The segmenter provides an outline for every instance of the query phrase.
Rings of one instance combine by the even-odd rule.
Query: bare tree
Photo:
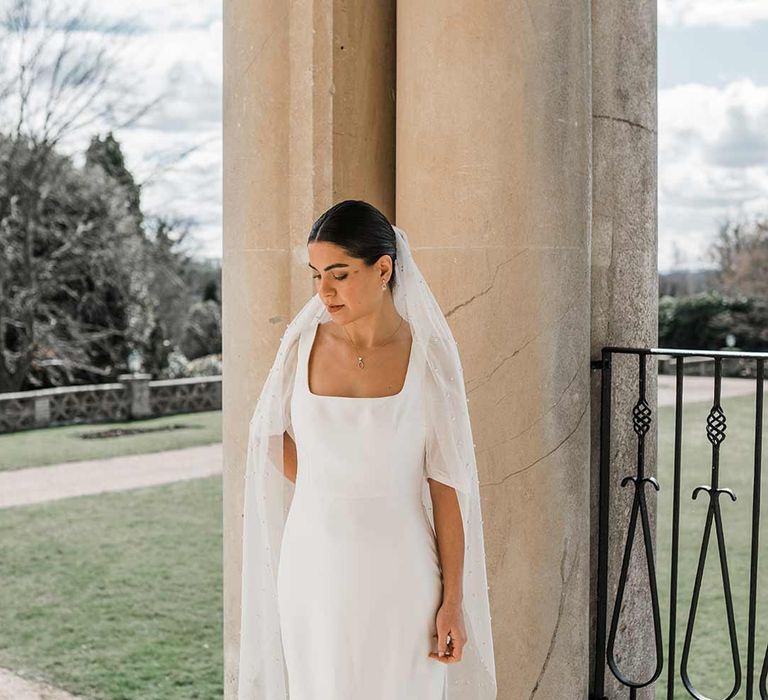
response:
[[[117,72],[121,54],[134,31],[132,19],[111,22],[98,18],[85,1],[77,10],[72,5],[52,0],[12,0],[0,22],[3,33],[0,52],[0,95],[4,118],[11,129],[3,129],[11,137],[30,140],[34,145],[55,146],[64,138],[96,124],[115,129],[131,125],[160,103],[164,94],[145,100],[142,76],[137,74],[131,82]]]
[[[768,300],[768,218],[758,217],[751,221],[743,218],[736,220],[724,220],[719,226],[718,234],[709,251],[710,257],[718,264],[721,289],[726,293],[734,296],[740,295]]]
[[[70,0],[7,0],[0,15],[0,244],[5,254],[0,256],[0,391],[18,390],[25,383],[68,383],[85,377],[110,376],[120,368],[126,348],[143,346],[156,318],[155,309],[164,310],[155,295],[153,265],[158,246],[157,233],[165,240],[186,238],[187,223],[164,220],[159,227],[125,206],[143,187],[205,144],[200,144],[163,156],[156,169],[136,185],[133,195],[121,184],[89,167],[78,173],[64,153],[66,144],[96,128],[114,130],[131,126],[159,105],[168,93],[147,98],[143,73],[120,70],[125,49],[139,24],[135,17],[111,23],[96,16],[86,0],[77,6]]]
[[[14,141],[28,141],[41,154],[53,149],[64,140],[95,126],[112,131],[132,126],[162,103],[169,95],[168,89],[150,98],[145,97],[145,76],[135,70],[132,79],[119,70],[124,51],[140,24],[138,16],[129,16],[118,21],[109,21],[97,15],[86,0],[77,7],[69,0],[9,0],[9,5],[0,20],[0,132],[8,135]],[[152,172],[138,184],[144,186],[206,145],[205,141],[163,155]]]
[[[0,258],[0,391],[20,388],[35,358],[42,363],[48,353],[64,363],[63,378],[72,378],[72,368],[100,371],[86,350],[87,343],[98,343],[124,331],[119,328],[89,326],[82,316],[62,310],[63,299],[75,300],[80,286],[104,283],[92,275],[100,246],[126,246],[137,231],[104,231],[98,236],[98,227],[121,221],[118,215],[89,211],[87,202],[60,185],[72,182],[71,162],[56,151],[61,142],[94,125],[130,126],[161,102],[163,95],[146,100],[139,75],[127,83],[118,71],[120,53],[131,32],[131,22],[109,23],[95,18],[86,2],[78,8],[52,0],[10,0],[0,20],[0,195],[0,239],[5,253]],[[102,199],[103,186],[92,191],[97,200]],[[79,271],[82,279],[72,279],[73,271]],[[105,32],[113,41],[104,43]],[[77,299],[81,312],[84,299]],[[52,328],[57,328],[54,345]],[[115,198],[105,194],[103,201]]]
[[[17,153],[11,168],[0,168],[0,199],[10,199],[9,214],[0,223],[0,330],[0,391],[19,391],[24,384],[35,386],[89,381],[98,376],[110,377],[125,364],[125,348],[139,343],[152,314],[146,281],[149,256],[138,215],[131,209],[129,189],[97,165],[77,169],[67,157],[52,151],[34,187],[25,175],[25,164],[36,161],[33,146],[12,144],[9,140],[0,138],[0,158],[4,163],[13,147]],[[7,197],[9,173],[18,174],[13,193]]]

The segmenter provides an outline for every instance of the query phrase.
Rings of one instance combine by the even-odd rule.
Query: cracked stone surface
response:
[[[620,1],[594,0],[592,4],[592,157],[591,304],[591,358],[599,359],[602,346],[654,347],[658,345],[658,293],[657,256],[658,244],[657,183],[656,4],[654,0]],[[622,656],[621,669],[631,680],[648,678],[647,669],[656,662],[652,626],[648,624],[648,587],[642,559],[642,548],[636,543],[633,549],[620,624],[626,626],[617,633],[616,656]],[[637,436],[625,419],[636,400],[637,357],[614,357],[612,385],[612,433],[610,463],[612,481],[636,460]],[[590,493],[590,571],[597,571],[600,411],[600,371],[592,373]],[[624,546],[621,527],[612,527],[608,545],[608,600],[614,599]],[[633,495],[631,488],[612,488],[608,520],[611,524],[626,523]],[[645,436],[645,474],[656,475],[656,421]],[[593,671],[596,600],[596,580],[590,584],[589,675]],[[657,405],[656,361],[647,365],[646,399],[651,407]],[[605,687],[601,689],[607,697],[627,697],[627,689],[616,681],[606,664]],[[651,530],[655,533],[656,499],[649,497],[648,508]],[[652,700],[653,686],[638,690],[637,700]],[[609,602],[607,624],[610,628],[612,610]]]

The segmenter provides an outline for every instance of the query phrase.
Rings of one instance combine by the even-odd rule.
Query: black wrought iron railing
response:
[[[681,681],[688,696],[701,700],[712,700],[712,689],[697,687],[689,672],[696,617],[702,603],[700,594],[712,529],[716,537],[722,592],[725,602],[731,671],[726,682],[732,689],[722,700],[734,698],[741,689],[744,700],[768,700],[768,644],[756,651],[756,621],[768,619],[768,609],[758,611],[760,504],[765,361],[768,353],[640,348],[607,346],[602,349],[602,359],[592,362],[592,368],[601,372],[600,455],[596,618],[591,700],[609,700],[606,690],[606,667],[615,678],[610,687],[627,688],[626,694],[612,694],[610,700],[636,699],[638,691],[659,680],[666,666],[666,700],[672,700]],[[751,477],[751,507],[748,582],[738,581],[749,589],[746,628],[737,626],[720,497],[726,494],[732,507],[738,496],[720,476],[720,452],[726,437],[726,416],[720,401],[724,362],[737,362],[743,367],[752,364],[747,382],[754,383],[754,444]],[[706,493],[708,501],[705,515],[698,512],[697,531],[702,532],[695,577],[689,590],[681,591],[690,595],[680,660],[676,660],[678,620],[682,475],[687,466],[682,463],[683,407],[686,358],[710,358],[713,364],[712,401],[704,426],[711,450],[709,483],[697,486],[690,493],[692,500]],[[649,364],[656,371],[657,356],[670,357],[675,369],[673,460],[672,484],[666,484],[647,474],[646,437],[656,418],[646,398],[646,378]],[[652,651],[641,665],[648,669],[643,675],[623,665],[616,652],[617,633],[631,564],[633,545],[641,533],[645,567],[644,577],[651,610],[643,624],[652,627]],[[662,624],[655,552],[647,499],[657,497],[662,489],[672,488],[672,525],[668,567],[669,581],[668,598],[669,614],[665,629]],[[616,355],[633,356],[637,360],[636,395],[630,416],[612,416],[612,365]],[[611,436],[618,423],[630,422],[636,442],[635,464],[625,474],[611,463]],[[628,522],[618,522],[610,516],[611,488],[633,488]],[[620,571],[610,570],[609,542],[624,542]],[[746,644],[747,656],[743,674],[739,643]],[[615,594],[609,595],[609,583],[619,574]],[[760,663],[760,675],[755,689],[755,664]],[[766,576],[761,585],[768,586]]]

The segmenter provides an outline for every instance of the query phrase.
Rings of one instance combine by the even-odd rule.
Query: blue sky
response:
[[[724,219],[768,214],[768,0],[658,0],[659,269],[708,266],[707,247]],[[131,34],[120,38],[124,43],[119,68],[126,83],[139,75],[147,97],[168,93],[160,107],[131,127],[115,131],[117,138],[122,142],[129,166],[140,181],[148,179],[143,191],[143,205],[148,212],[194,217],[196,255],[221,258],[222,156],[222,0],[164,0],[161,12],[156,0],[90,4],[98,18],[131,21]],[[84,150],[93,129],[63,145],[74,153]],[[196,150],[170,168],[162,164],[190,148]],[[56,0],[59,6],[75,5],[67,0]],[[114,43],[115,36],[101,38]]]

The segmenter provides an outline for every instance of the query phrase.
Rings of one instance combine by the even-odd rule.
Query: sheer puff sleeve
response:
[[[463,587],[463,610],[468,639],[461,662],[447,666],[447,697],[451,700],[492,700],[496,698],[495,666],[484,546],[483,525],[475,451],[462,369],[457,355],[443,344],[431,347],[424,380],[425,451],[423,501],[430,525],[434,528],[434,515],[427,480],[432,479],[450,486],[456,490],[461,513],[465,544]]]
[[[451,438],[452,434],[448,429],[448,421],[467,420],[465,415],[455,416],[450,413],[450,406],[446,396],[449,390],[444,381],[438,382],[430,368],[426,366],[423,380],[424,400],[424,418],[426,426],[425,457],[424,476],[438,481],[468,494],[471,489],[471,480],[472,474],[466,459],[466,451],[471,444],[471,435],[467,440],[470,445],[457,445]],[[451,382],[451,390],[463,393],[463,386]],[[466,405],[466,396],[461,402]]]
[[[284,371],[282,374],[282,390],[281,394],[283,415],[284,429],[295,443],[295,437],[291,417],[291,404],[295,383],[295,377],[297,365],[298,346],[298,342],[294,342],[288,349],[285,364]]]
[[[433,423],[430,420],[427,425],[424,474],[426,478],[435,480],[452,487],[456,490],[460,488],[457,480],[450,475],[446,465],[446,461]]]

